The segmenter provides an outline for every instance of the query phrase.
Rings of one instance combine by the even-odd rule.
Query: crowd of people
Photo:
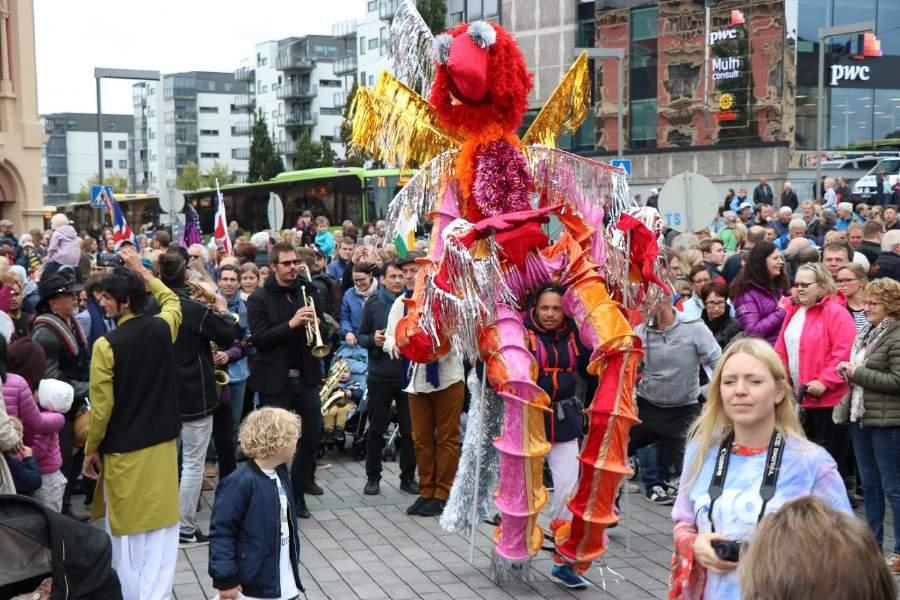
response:
[[[221,597],[295,598],[302,590],[297,521],[311,517],[305,496],[326,494],[315,478],[343,448],[365,462],[364,495],[380,495],[386,445],[399,461],[399,489],[411,496],[408,515],[441,516],[454,481],[465,419],[467,373],[474,368],[454,348],[436,363],[416,364],[398,354],[396,337],[428,240],[401,254],[385,237],[386,222],[332,226],[326,217],[304,211],[291,229],[244,233],[236,222],[228,228],[234,252],[203,244],[179,245],[166,230],[147,230],[140,249],[114,241],[113,229],[94,223],[79,235],[65,215],[54,215],[49,230],[16,234],[12,223],[0,220],[0,365],[5,411],[0,416],[0,492],[29,495],[48,509],[77,518],[72,499],[82,495],[111,538],[113,560],[126,598],[166,598],[173,583],[177,547],[209,544],[209,572]],[[629,450],[637,476],[629,486],[655,504],[674,505],[675,532],[671,598],[688,598],[699,589],[714,598],[738,598],[754,584],[750,572],[766,561],[750,542],[764,514],[786,507],[841,521],[861,500],[871,537],[858,543],[882,546],[886,502],[900,511],[897,432],[900,428],[900,229],[896,206],[853,204],[840,182],[825,181],[826,201],[799,200],[787,183],[778,201],[765,179],[751,192],[729,193],[712,225],[695,234],[663,230],[662,271],[670,290],[662,302],[645,306],[645,323],[636,329],[645,353],[635,399],[641,421],[631,432]],[[577,482],[585,410],[599,382],[586,370],[589,355],[564,307],[565,287],[547,281],[523,310],[527,344],[539,367],[537,383],[553,402],[544,424],[550,447],[545,477],[553,492],[550,522],[572,519],[565,502]],[[197,526],[198,500],[203,489],[217,490],[209,533]],[[900,520],[894,520],[894,544],[876,572],[900,573]],[[574,589],[587,587],[583,575],[564,563],[552,566],[554,580]],[[763,475],[775,451],[781,475]],[[758,531],[779,535],[766,517]],[[821,504],[789,502],[812,494]],[[746,570],[742,551],[754,559]],[[234,552],[245,545],[259,553]],[[657,193],[645,205],[656,208]]]

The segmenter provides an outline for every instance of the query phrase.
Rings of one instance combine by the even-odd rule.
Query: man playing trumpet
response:
[[[318,388],[324,374],[321,360],[313,354],[314,345],[310,345],[309,327],[322,317],[317,291],[311,283],[299,277],[301,262],[292,244],[278,243],[268,252],[272,273],[263,286],[251,294],[246,303],[253,344],[257,350],[256,359],[249,381],[252,388],[260,393],[260,406],[273,406],[294,411],[301,417],[301,436],[291,470],[291,478],[300,518],[310,518],[304,494],[322,495],[323,490],[315,481],[315,455],[321,436],[322,419]],[[309,304],[304,298],[311,299]]]

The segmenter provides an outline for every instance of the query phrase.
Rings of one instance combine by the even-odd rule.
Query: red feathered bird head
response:
[[[437,36],[435,43],[436,74],[430,99],[437,112],[441,124],[449,129],[471,135],[481,132],[489,125],[496,124],[505,132],[516,132],[528,108],[527,96],[532,88],[532,76],[528,71],[521,51],[511,35],[500,25],[479,21],[469,24],[463,23],[447,33]]]

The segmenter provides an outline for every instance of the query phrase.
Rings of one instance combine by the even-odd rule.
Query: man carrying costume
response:
[[[92,417],[87,439],[83,469],[85,477],[99,480],[93,503],[91,518],[106,516],[105,525],[112,541],[113,565],[119,576],[124,598],[161,598],[170,596],[177,561],[179,537],[178,467],[176,442],[181,425],[174,360],[174,345],[181,321],[181,306],[178,297],[144,267],[137,252],[132,247],[124,247],[119,253],[127,269],[118,268],[100,282],[101,304],[107,316],[117,319],[117,328],[96,341],[93,350],[90,377]],[[161,311],[154,317],[144,314],[148,298],[147,287],[157,300]]]

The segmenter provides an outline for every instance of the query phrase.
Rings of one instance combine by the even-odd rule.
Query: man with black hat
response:
[[[71,385],[74,391],[74,401],[66,417],[66,424],[58,435],[63,464],[61,471],[68,482],[63,498],[62,509],[63,514],[71,514],[71,499],[72,483],[78,475],[80,463],[83,453],[79,450],[77,456],[72,456],[75,445],[74,422],[79,413],[86,409],[89,384],[89,357],[86,337],[75,317],[78,309],[77,295],[82,286],[75,283],[75,271],[70,268],[44,272],[38,286],[40,298],[36,308],[37,315],[33,324],[32,337],[44,350],[47,360],[44,378],[61,380]]]

